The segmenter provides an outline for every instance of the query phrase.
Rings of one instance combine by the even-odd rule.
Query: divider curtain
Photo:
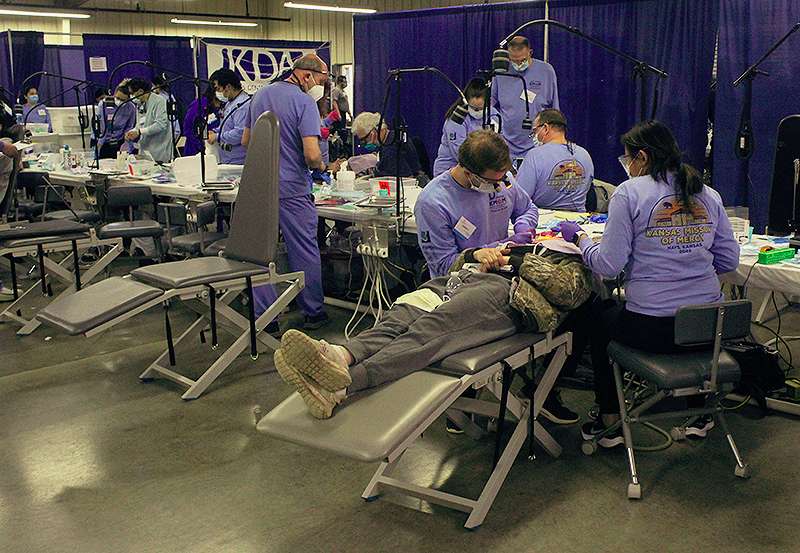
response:
[[[43,33],[32,31],[7,31],[0,33],[0,84],[8,91],[8,95],[19,96],[19,89],[26,77],[34,73],[42,70],[44,57],[44,44]],[[38,87],[39,79],[33,79],[32,84]],[[9,34],[11,44],[9,49]]]
[[[85,79],[85,68],[83,47],[79,46],[57,45],[46,45],[44,49],[43,71],[67,76],[76,79]],[[73,81],[51,77],[44,77],[40,79],[39,94],[42,99],[48,98],[75,85]],[[77,106],[78,102],[74,92],[69,92],[65,96],[51,101],[48,105],[55,106]],[[81,89],[80,96],[80,105],[87,103],[87,97]],[[89,90],[88,102],[94,99],[94,90]]]
[[[755,140],[754,153],[749,163],[749,172],[745,170],[746,164],[735,157],[735,145],[745,88],[744,84],[734,89],[731,83],[762,55],[800,19],[800,0],[720,0],[718,83],[716,98],[714,143],[714,185],[720,192],[726,205],[748,205],[751,224],[760,232],[767,223],[778,125],[783,117],[800,113],[800,95],[798,91],[798,76],[800,72],[800,33],[796,33],[767,59],[760,68],[770,76],[759,75],[753,84],[752,123]]]

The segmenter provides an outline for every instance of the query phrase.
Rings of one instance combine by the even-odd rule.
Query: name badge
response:
[[[43,116],[42,117],[46,116],[46,112],[47,113],[45,109],[39,109],[38,112],[39,116]]]
[[[525,91],[520,94],[520,99],[524,101],[526,101],[530,103],[533,103],[537,95],[536,93],[529,89],[526,89]],[[527,97],[526,99],[526,95],[527,93]]]
[[[462,216],[458,221],[454,229],[456,233],[462,238],[466,240],[470,238],[474,233],[477,227],[469,221],[469,220]]]

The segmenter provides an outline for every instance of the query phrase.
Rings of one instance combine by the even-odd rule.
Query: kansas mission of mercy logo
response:
[[[645,232],[645,237],[659,240],[661,245],[668,250],[678,250],[682,253],[688,252],[697,247],[701,247],[707,234],[714,231],[706,206],[697,198],[693,198],[689,206],[686,206],[680,197],[676,195],[661,197],[651,212]]]

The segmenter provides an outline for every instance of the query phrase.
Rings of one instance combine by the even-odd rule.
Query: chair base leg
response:
[[[715,417],[719,422],[725,434],[726,439],[733,454],[736,462],[736,466],[734,472],[737,477],[744,479],[749,479],[752,474],[752,471],[749,465],[744,462],[727,424],[726,418],[721,410],[715,413]]]

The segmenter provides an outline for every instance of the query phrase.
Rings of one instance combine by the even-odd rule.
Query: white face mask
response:
[[[468,111],[470,116],[476,119],[481,119],[483,115],[483,110],[481,109],[477,109],[469,106]]]
[[[516,71],[521,72],[525,71],[529,66],[530,64],[528,59],[524,60],[524,61],[517,63],[512,62],[512,66]]]
[[[473,189],[482,193],[488,194],[492,194],[497,192],[499,184],[492,183],[476,176],[477,175],[471,175],[469,179],[469,183],[472,188]]]
[[[117,106],[119,106],[124,102],[118,98],[115,97],[114,100],[114,104]]]
[[[320,100],[324,95],[324,87],[318,84],[311,87],[306,93],[316,102]]]
[[[543,145],[543,144],[536,133],[532,134],[533,146],[535,148],[540,146]]]
[[[136,97],[132,99],[132,102],[138,107],[142,105],[142,99],[138,97]]]
[[[217,91],[215,94],[217,100],[223,103],[227,102],[227,99],[224,93]]]

